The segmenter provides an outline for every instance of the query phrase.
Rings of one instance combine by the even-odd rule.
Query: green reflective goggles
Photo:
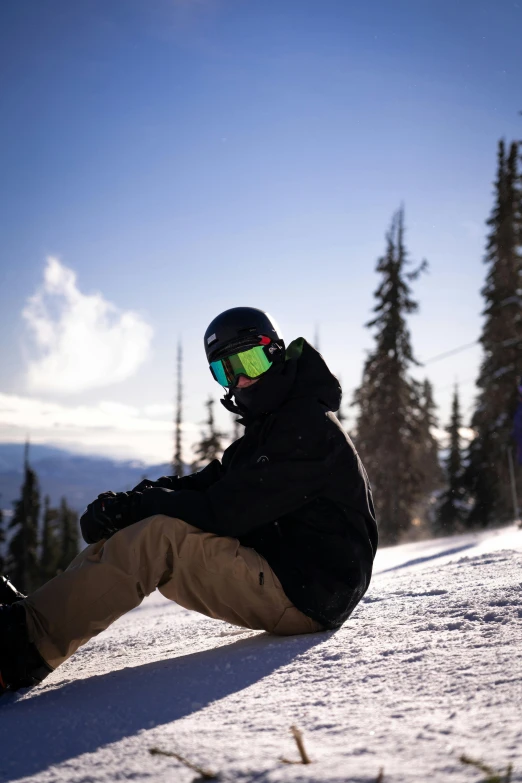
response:
[[[258,345],[242,352],[236,353],[210,363],[210,368],[213,376],[218,383],[224,387],[234,387],[240,375],[243,375],[251,379],[257,378],[263,374],[272,366],[273,362],[268,359],[264,349],[264,345]]]

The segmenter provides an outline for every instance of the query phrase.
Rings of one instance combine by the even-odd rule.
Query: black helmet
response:
[[[256,308],[244,307],[238,307],[224,311],[213,320],[205,332],[204,342],[207,359],[209,363],[231,354],[260,344],[260,337],[268,337],[270,341],[278,344],[276,352],[271,351],[272,359],[284,358],[284,342],[276,322],[265,312]]]

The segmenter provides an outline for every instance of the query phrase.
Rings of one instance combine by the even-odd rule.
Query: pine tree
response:
[[[460,432],[462,425],[458,387],[455,385],[452,407],[451,419],[447,431],[449,441],[447,458],[445,464],[447,488],[440,498],[434,528],[434,532],[446,535],[461,531],[467,514],[465,486],[463,482],[464,462],[462,443]]]
[[[202,432],[202,438],[195,450],[196,456],[193,466],[193,470],[198,470],[213,460],[221,457],[223,451],[222,442],[223,434],[216,429],[213,409],[215,402],[213,398],[209,397],[205,405],[208,411],[208,415],[206,423],[206,430]]]
[[[500,141],[498,151],[498,167],[495,185],[495,204],[488,224],[490,228],[485,259],[488,269],[485,284],[481,292],[485,300],[484,321],[481,339],[484,355],[477,383],[479,392],[471,424],[475,436],[469,448],[466,482],[474,501],[468,520],[470,525],[480,526],[512,519],[512,509],[507,449],[512,447],[511,435],[512,423],[517,404],[517,384],[522,373],[522,261],[520,249],[522,240],[521,199],[517,143],[512,143],[506,155],[505,141]],[[519,492],[522,493],[522,481],[519,473]]]
[[[55,508],[51,508],[49,496],[46,496],[44,502],[44,508],[41,541],[40,574],[41,582],[44,583],[54,577],[58,570],[58,564],[60,557],[61,546],[60,535],[60,531],[58,527],[59,517],[59,511]]]
[[[79,551],[78,516],[77,512],[69,507],[65,498],[62,498],[58,513],[58,522],[60,542],[60,547],[57,565],[57,570],[62,571],[66,570],[70,563],[75,558]]]
[[[417,459],[419,437],[419,387],[407,373],[411,365],[416,364],[405,317],[418,309],[408,282],[415,279],[427,266],[425,261],[415,272],[406,273],[408,261],[404,240],[404,214],[401,208],[394,216],[387,238],[386,254],[378,261],[377,270],[382,279],[376,293],[375,317],[367,324],[368,328],[376,329],[376,344],[365,362],[361,385],[355,394],[354,401],[358,408],[356,443],[372,483],[382,541],[393,544],[410,527],[415,507],[421,497],[424,478]]]
[[[423,460],[424,466],[423,472],[425,476],[425,491],[432,492],[443,483],[444,478],[439,457],[439,445],[434,433],[439,425],[434,398],[432,383],[426,378],[421,385],[420,420],[421,438],[422,436],[419,458]]]
[[[438,422],[433,394],[433,387],[430,380],[426,379],[419,387],[420,396],[419,415],[419,439],[417,445],[417,458],[422,478],[420,503],[416,511],[419,522],[426,524],[432,520],[430,519],[435,501],[434,493],[443,486],[444,477],[439,458],[439,448],[438,443],[433,433],[438,426]]]
[[[4,513],[0,504],[0,575],[1,575],[4,568],[5,560],[4,553],[4,549],[6,538],[4,526]],[[1,505],[1,494],[0,496],[0,503]]]
[[[21,497],[14,505],[14,514],[9,527],[13,531],[9,542],[7,562],[7,568],[14,583],[19,590],[26,593],[33,591],[39,584],[39,566],[37,549],[38,539],[38,524],[40,509],[40,500],[38,480],[36,474],[29,465],[29,444],[27,443],[25,448],[24,465],[24,480],[21,490]]]
[[[181,477],[184,473],[184,468],[182,448],[182,428],[183,406],[183,352],[181,340],[178,342],[177,357],[177,388],[176,407],[175,430],[175,450],[173,462],[173,468],[174,474]]]

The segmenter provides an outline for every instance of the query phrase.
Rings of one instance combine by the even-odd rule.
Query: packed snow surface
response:
[[[339,631],[283,639],[244,630],[191,613],[155,595],[83,648],[35,690],[4,696],[0,702],[0,781],[20,780],[81,782],[135,780],[192,782],[200,776],[176,758],[150,754],[151,747],[173,752],[228,781],[375,781],[382,767],[384,781],[480,781],[485,774],[459,760],[462,753],[501,771],[513,764],[512,781],[522,781],[522,530],[511,528],[383,549],[378,554],[372,587],[352,617]],[[311,764],[284,764],[281,759],[300,760],[290,726],[299,726]]]

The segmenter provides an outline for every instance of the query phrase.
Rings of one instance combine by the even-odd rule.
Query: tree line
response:
[[[419,309],[412,293],[412,285],[426,267],[425,263],[410,272],[404,237],[404,210],[399,210],[393,219],[387,238],[385,255],[378,261],[380,283],[375,293],[374,318],[366,325],[375,331],[375,344],[366,361],[361,384],[354,397],[358,410],[354,438],[374,485],[376,507],[383,541],[393,544],[406,535],[414,522],[421,520],[436,534],[447,534],[513,520],[514,513],[509,461],[513,448],[512,432],[522,368],[522,175],[519,143],[499,141],[493,211],[487,223],[486,280],[481,292],[484,302],[481,341],[483,357],[477,381],[478,392],[469,426],[473,432],[468,446],[461,438],[463,422],[457,385],[454,390],[451,417],[447,425],[448,450],[441,464],[433,431],[438,422],[429,381],[420,383],[411,376],[411,369],[419,364],[413,354],[407,317]],[[519,498],[522,484],[519,470],[516,479]]]
[[[375,342],[364,364],[361,382],[351,401],[357,412],[352,437],[371,479],[382,543],[392,544],[409,537],[414,526],[434,535],[449,534],[514,520],[513,496],[508,463],[509,451],[513,448],[512,429],[522,371],[522,163],[520,143],[500,141],[492,213],[487,221],[486,274],[482,290],[484,319],[480,339],[484,355],[477,380],[478,393],[470,422],[463,421],[457,384],[454,391],[450,421],[446,423],[447,447],[442,452],[434,433],[439,424],[431,381],[416,381],[411,371],[420,365],[414,354],[408,320],[420,308],[413,291],[416,280],[429,268],[426,260],[412,268],[405,241],[405,215],[402,207],[395,213],[386,236],[385,250],[376,267],[379,278],[372,317],[365,326],[373,332]],[[213,413],[213,401],[210,397],[206,404],[208,415],[192,468],[197,469],[222,454],[225,435],[217,430]],[[176,453],[174,471],[182,471],[181,442],[182,415],[181,346],[178,350],[178,387],[175,432]],[[470,442],[461,438],[464,425],[472,431]],[[522,490],[521,470],[516,475],[518,498]],[[236,419],[232,436],[239,437]],[[341,421],[345,420],[341,410],[337,414]]]
[[[6,528],[3,510],[0,507],[0,573],[8,573],[15,586],[24,593],[30,593],[66,568],[79,551],[78,514],[68,506],[66,499],[62,498],[58,507],[52,507],[48,495],[44,499],[42,509],[40,490],[37,474],[31,467],[29,461],[29,447],[26,443],[24,462],[24,476],[19,498],[14,504],[14,513]]]

